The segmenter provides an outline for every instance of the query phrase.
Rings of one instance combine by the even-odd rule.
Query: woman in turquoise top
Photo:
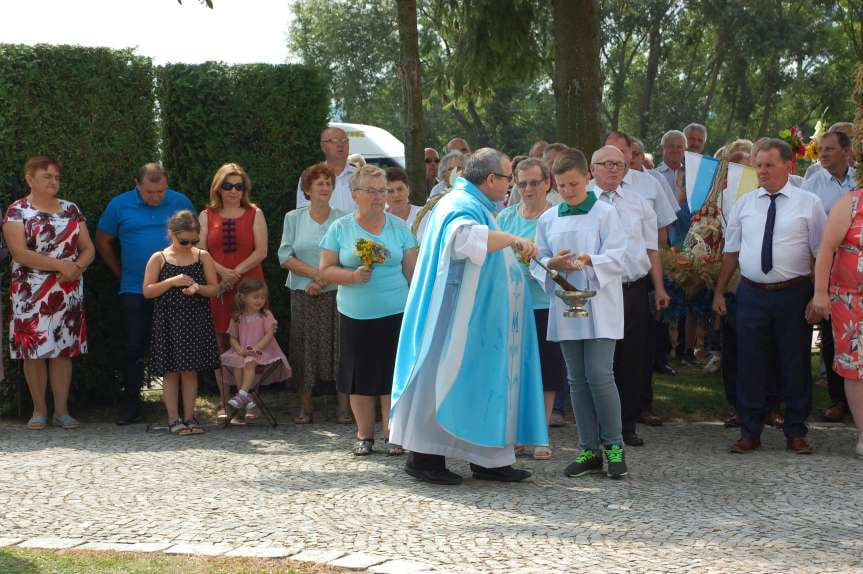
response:
[[[406,223],[398,217],[386,212],[386,180],[384,171],[373,165],[366,165],[356,172],[350,179],[351,194],[358,207],[355,212],[342,217],[333,223],[321,241],[320,274],[323,280],[338,285],[337,304],[340,320],[340,352],[337,386],[338,391],[350,394],[350,405],[357,423],[357,441],[352,451],[358,456],[371,453],[374,441],[375,397],[380,397],[383,432],[388,433],[391,385],[402,316],[407,297],[409,283],[417,258],[417,242]],[[355,251],[358,239],[365,239],[381,245],[389,252],[383,261],[365,269]],[[400,446],[388,443],[387,454],[403,454]]]
[[[301,409],[294,421],[299,424],[311,423],[313,419],[312,392],[318,381],[336,381],[338,353],[338,316],[336,308],[336,285],[322,280],[319,269],[320,241],[333,222],[345,214],[341,211],[330,207],[329,202],[335,185],[335,174],[324,162],[308,167],[301,175],[300,187],[310,201],[310,205],[288,212],[285,216],[281,242],[278,252],[280,265],[289,271],[286,286],[291,289],[290,356],[299,390]],[[339,407],[338,422],[348,424],[352,422],[347,395],[339,393]]]
[[[545,162],[537,158],[530,158],[520,161],[516,167],[518,186],[522,198],[520,202],[501,211],[496,220],[502,230],[527,239],[535,240],[537,223],[540,216],[553,205],[546,199],[551,185],[549,168]],[[524,265],[522,270],[528,283],[533,304],[539,346],[546,414],[546,420],[550,421],[555,394],[565,390],[566,375],[565,364],[560,347],[557,343],[546,340],[549,314],[549,299],[541,284],[532,277],[528,265]],[[534,459],[549,459],[552,455],[550,448],[538,445],[534,450]]]

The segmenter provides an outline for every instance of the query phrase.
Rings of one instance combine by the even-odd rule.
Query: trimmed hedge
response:
[[[98,219],[110,199],[133,186],[137,168],[143,163],[159,159],[159,147],[172,187],[187,194],[199,210],[207,205],[212,175],[221,164],[232,160],[245,167],[253,181],[252,199],[263,209],[269,223],[270,254],[265,264],[274,313],[288,326],[289,308],[284,272],[279,268],[276,255],[284,213],[295,205],[295,186],[302,169],[320,159],[318,135],[327,122],[329,91],[322,76],[313,67],[261,65],[231,66],[215,63],[196,65],[172,65],[159,69],[132,51],[64,46],[0,45],[0,198],[5,206],[28,192],[22,174],[23,163],[33,154],[55,155],[62,162],[61,196],[78,204],[86,215],[91,233],[95,234]],[[77,400],[109,401],[116,388],[123,348],[122,327],[117,304],[117,282],[98,258],[85,277],[85,298],[90,353],[75,362],[73,388]],[[3,331],[8,336],[8,322],[4,320]],[[4,356],[8,357],[8,345],[4,342]]]
[[[237,162],[248,172],[253,184],[251,198],[265,213],[269,231],[269,254],[264,264],[273,312],[282,324],[278,337],[286,351],[289,316],[288,290],[284,288],[286,272],[279,267],[276,254],[280,240],[284,214],[295,206],[296,184],[303,169],[321,159],[318,136],[327,123],[329,92],[322,75],[315,69],[299,65],[253,65],[229,66],[219,63],[206,63],[198,65],[176,64],[159,68],[157,75],[157,97],[160,105],[164,163],[174,188],[187,194],[199,209],[207,206],[213,173],[225,162]]]
[[[78,204],[87,218],[90,231],[94,235],[100,213],[112,196],[131,188],[138,166],[157,157],[157,129],[154,112],[154,74],[150,60],[127,50],[38,45],[34,46],[0,45],[0,198],[5,206],[28,193],[23,177],[23,165],[30,156],[44,154],[55,156],[63,165],[60,192],[61,196]],[[116,310],[117,282],[104,266],[97,262],[85,276],[85,305],[88,324],[89,354],[75,361],[76,398],[111,397],[117,378],[117,362],[122,353],[121,322]],[[2,330],[8,336],[8,307]],[[8,259],[2,266],[4,276],[8,276]],[[4,335],[3,357],[9,357]]]

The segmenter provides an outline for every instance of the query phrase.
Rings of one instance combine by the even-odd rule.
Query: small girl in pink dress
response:
[[[227,402],[236,409],[253,409],[256,405],[250,392],[258,385],[264,385],[288,379],[291,375],[291,368],[285,356],[274,337],[277,322],[270,311],[265,308],[268,292],[266,284],[254,277],[246,277],[240,283],[237,289],[232,316],[228,328],[231,348],[221,355],[222,366],[231,372],[240,391]],[[256,384],[256,375],[260,379]]]

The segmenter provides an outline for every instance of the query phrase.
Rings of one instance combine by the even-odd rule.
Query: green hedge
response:
[[[150,60],[136,55],[132,51],[64,46],[39,46],[0,45],[0,199],[5,205],[28,193],[22,171],[26,158],[44,153],[57,157],[64,167],[61,179],[61,196],[79,205],[87,218],[90,231],[94,233],[100,214],[111,197],[132,187],[137,166],[157,156],[157,129],[155,121],[154,74]],[[88,325],[90,353],[75,363],[75,399],[111,396],[117,377],[117,361],[122,349],[121,326],[115,303],[117,283],[104,266],[96,263],[85,276],[85,302]],[[8,308],[2,331],[8,336]],[[4,338],[3,356],[8,358],[8,347]],[[8,260],[1,265],[7,277]],[[8,371],[14,378],[16,370]]]
[[[329,102],[329,92],[322,76],[316,69],[297,65],[255,65],[229,66],[219,63],[206,63],[199,65],[176,64],[159,68],[157,75],[157,93],[161,114],[163,160],[173,186],[187,194],[199,209],[207,205],[212,175],[224,162],[237,162],[248,172],[253,183],[252,200],[261,207],[267,218],[269,233],[269,255],[264,265],[274,313],[283,323],[278,336],[283,344],[287,342],[287,326],[290,318],[288,292],[283,287],[286,274],[278,265],[276,253],[280,239],[284,214],[295,206],[296,183],[303,169],[321,158],[318,133],[326,126]]]
[[[279,241],[284,213],[295,204],[295,186],[302,168],[320,159],[317,135],[326,124],[330,93],[321,75],[314,69],[301,66],[227,66],[222,64],[176,65],[155,69],[149,60],[130,51],[64,46],[24,46],[0,44],[0,200],[6,205],[27,193],[21,168],[28,157],[39,154],[54,155],[62,162],[61,195],[82,207],[92,234],[109,199],[132,187],[138,165],[161,158],[168,170],[171,186],[187,194],[198,208],[206,206],[212,175],[221,164],[231,160],[245,166],[254,183],[252,198],[264,211],[269,222],[270,254],[265,265],[274,311],[288,326],[288,297],[275,254]],[[123,347],[121,319],[117,310],[117,281],[98,260],[84,277],[90,353],[75,363],[75,400],[110,400],[116,387]],[[19,376],[14,369],[6,371],[13,377]],[[4,356],[8,357],[8,346],[4,341]]]

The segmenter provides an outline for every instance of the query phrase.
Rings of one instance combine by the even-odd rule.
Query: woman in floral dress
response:
[[[844,196],[834,204],[829,214],[827,226],[823,234],[815,266],[815,291],[812,303],[813,320],[831,316],[835,348],[833,370],[845,379],[846,398],[854,419],[858,434],[856,449],[857,456],[863,458],[863,305],[863,201],[863,189],[859,189]]]
[[[11,310],[10,329],[11,358],[24,360],[24,372],[34,405],[33,415],[27,427],[39,431],[48,425],[46,395],[49,379],[54,401],[53,423],[67,430],[81,426],[68,412],[67,403],[71,379],[71,359],[87,352],[85,319],[84,315],[82,274],[94,259],[95,251],[82,214],[75,204],[58,198],[60,167],[56,160],[41,155],[28,160],[25,166],[25,176],[31,194],[9,205],[3,223],[3,233],[13,260],[10,287]]]

